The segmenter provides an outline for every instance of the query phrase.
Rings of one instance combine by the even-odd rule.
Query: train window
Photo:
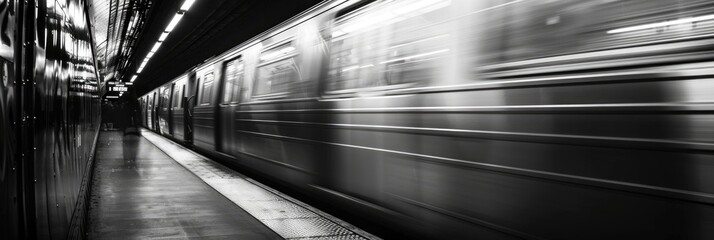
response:
[[[494,63],[514,61],[602,50],[692,40],[698,37],[711,37],[711,33],[714,29],[714,4],[708,0],[636,0],[624,1],[608,0],[588,1],[572,0],[550,1],[515,1],[503,0],[489,6],[481,6],[483,14],[474,14],[474,22],[488,23],[484,31],[474,31],[475,38],[482,36],[495,36],[482,41],[485,46],[481,50],[487,53],[488,62]],[[474,26],[469,29],[479,29]]]
[[[183,94],[182,95],[183,84],[179,83],[175,83],[174,86],[174,95],[172,102],[173,107],[178,108],[182,107],[181,106],[181,102]]]
[[[262,96],[280,96],[289,92],[292,83],[299,81],[300,77],[299,70],[294,58],[296,51],[296,47],[292,46],[292,42],[288,42],[269,49],[261,53],[260,58],[260,63],[257,70],[256,84],[254,93],[259,97]]]
[[[203,78],[203,82],[201,90],[201,99],[200,104],[205,105],[210,105],[211,103],[212,92],[214,80],[214,75],[211,71],[210,73],[205,74]]]
[[[169,107],[170,95],[170,88],[168,87],[162,87],[160,92],[160,107],[163,108],[167,108]]]
[[[184,100],[184,96],[186,96],[186,84],[182,84],[181,89],[181,93],[179,103],[179,108],[185,108],[186,102]]]
[[[226,80],[223,95],[223,103],[236,102],[240,101],[240,96],[243,79],[244,65],[242,59],[237,59],[230,61],[226,64],[225,69]]]
[[[448,46],[450,37],[445,24],[449,17],[448,11],[452,2],[448,0],[420,0],[418,1],[399,1],[368,5],[351,13],[343,15],[336,20],[332,35],[328,91],[348,91],[361,88],[385,88],[406,87],[427,82],[435,77],[438,61],[450,51]]]

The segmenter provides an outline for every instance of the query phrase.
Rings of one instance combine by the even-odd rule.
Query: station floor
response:
[[[240,174],[191,151],[150,131],[141,130],[136,133],[125,134],[120,131],[104,131],[100,133],[96,155],[89,213],[88,238],[93,239],[379,239],[345,222]]]

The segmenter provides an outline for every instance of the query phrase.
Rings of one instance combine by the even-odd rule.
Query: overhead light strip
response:
[[[138,69],[137,68],[136,74],[140,74],[150,59],[159,49],[161,45],[167,38],[171,31],[175,28],[182,18],[183,16],[190,8],[195,2],[195,0],[185,0],[181,6],[179,10],[174,16],[166,28],[145,58]],[[132,75],[131,82],[135,81],[138,75]]]
[[[159,48],[161,46],[162,42],[156,42],[154,46],[152,48],[150,52],[156,52]],[[147,58],[149,58],[148,56],[147,54]]]
[[[196,0],[186,0],[183,4],[180,9],[182,11],[188,11],[195,1]]]
[[[175,15],[167,27],[166,26],[165,32],[171,32],[181,19],[183,17],[183,13],[179,13],[181,12],[175,14]]]
[[[168,37],[169,33],[170,32],[163,32],[159,38],[158,42],[159,41],[163,41]]]

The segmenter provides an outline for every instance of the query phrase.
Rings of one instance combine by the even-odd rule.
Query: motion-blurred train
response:
[[[714,2],[705,0],[566,0],[534,1],[506,0],[379,0],[375,1],[327,1],[202,64],[140,98],[145,126],[173,139],[227,160],[231,165],[255,171],[297,191],[317,197],[384,226],[425,238],[536,239],[714,239],[714,24]]]

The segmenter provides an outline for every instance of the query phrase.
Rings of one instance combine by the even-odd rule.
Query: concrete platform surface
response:
[[[223,196],[173,160],[153,144],[137,134],[124,135],[121,131],[106,131],[100,133],[97,150],[89,214],[88,239],[283,239],[279,235]]]
[[[100,132],[89,216],[89,239],[380,239],[345,222],[275,190],[147,130],[143,129],[126,135],[121,132]]]

